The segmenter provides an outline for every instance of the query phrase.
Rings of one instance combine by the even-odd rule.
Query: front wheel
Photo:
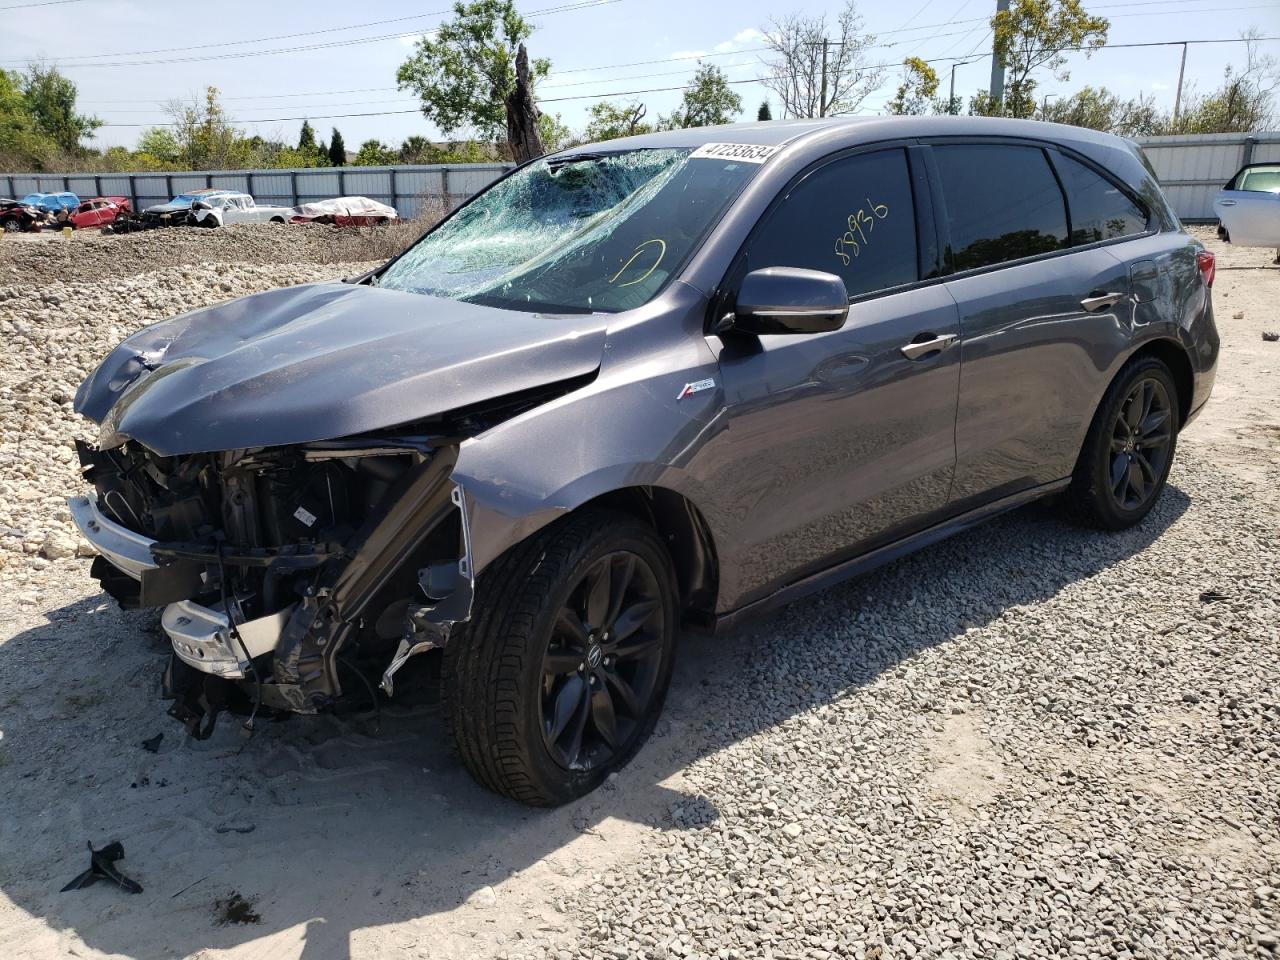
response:
[[[479,579],[472,618],[446,644],[443,678],[447,716],[462,760],[481,785],[533,806],[556,806],[588,793],[629,760],[651,732],[663,704],[672,671],[677,633],[677,595],[670,559],[660,539],[649,526],[623,514],[592,510],[551,525],[494,562]]]
[[[1069,516],[1086,525],[1109,530],[1122,530],[1139,522],[1153,508],[1164,488],[1173,460],[1179,426],[1178,391],[1167,365],[1152,356],[1129,362],[1109,387],[1092,423],[1065,498]]]

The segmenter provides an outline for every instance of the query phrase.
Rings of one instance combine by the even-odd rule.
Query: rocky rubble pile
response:
[[[22,272],[0,265],[0,337],[7,347],[0,365],[0,562],[24,559],[26,571],[39,571],[55,561],[89,549],[76,535],[64,499],[82,488],[72,438],[92,439],[92,425],[72,412],[76,387],[117,343],[141,327],[200,306],[277,287],[351,275],[370,268],[373,264],[313,265],[253,265],[238,263],[174,266],[90,282],[62,282],[61,242],[22,244],[36,251],[51,251],[46,259],[33,258]],[[172,241],[180,252],[185,231],[176,229],[112,238],[119,241]],[[253,231],[250,253],[267,260],[267,249],[257,247],[260,231]],[[201,239],[222,234],[204,230]]]
[[[108,237],[89,231],[74,234],[68,241],[59,236],[24,237],[0,242],[0,285],[11,284],[29,293],[51,291],[61,294],[62,284],[110,280],[171,266],[221,264],[329,264],[388,259],[426,230],[429,221],[414,221],[388,227],[348,228],[320,224],[300,225],[254,224],[220,228],[178,227]],[[104,306],[109,302],[100,295],[96,302]]]

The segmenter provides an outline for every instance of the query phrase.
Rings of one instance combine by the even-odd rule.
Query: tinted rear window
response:
[[[967,270],[1053,251],[1069,245],[1064,198],[1043,151],[1034,147],[985,144],[934,146],[944,194],[954,263],[956,270]]]
[[[761,224],[752,240],[748,256],[750,270],[776,266],[801,267],[839,275],[852,297],[917,281],[918,267],[915,210],[906,153],[900,148],[838,159],[818,169],[799,182]]]
[[[1142,233],[1146,230],[1147,218],[1145,211],[1114,184],[1085,165],[1063,154],[1055,154],[1054,161],[1066,190],[1070,214],[1072,243],[1077,245]]]

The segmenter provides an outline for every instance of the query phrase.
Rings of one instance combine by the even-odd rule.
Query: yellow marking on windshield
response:
[[[648,278],[658,267],[665,255],[667,245],[663,239],[654,238],[638,245],[631,256],[613,277],[608,280],[610,284],[614,283],[635,261],[641,255],[645,248],[653,244],[659,244],[661,248],[656,259],[650,268],[641,276],[633,280],[619,284],[619,288],[637,284]]]

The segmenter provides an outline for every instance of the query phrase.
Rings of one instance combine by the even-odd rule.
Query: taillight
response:
[[[1196,256],[1198,266],[1207,287],[1212,287],[1215,278],[1216,268],[1215,257],[1213,253],[1206,251],[1199,251]]]

